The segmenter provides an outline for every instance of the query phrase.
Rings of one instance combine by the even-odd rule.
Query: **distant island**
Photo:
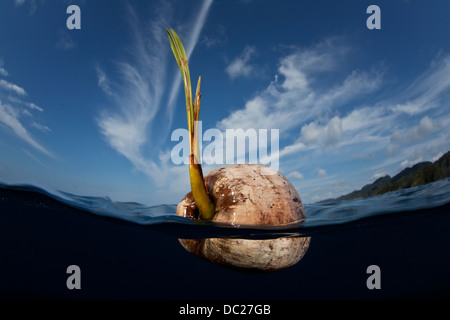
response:
[[[378,179],[372,183],[366,185],[360,189],[335,199],[336,200],[346,200],[364,197],[368,197],[378,195],[397,190],[418,186],[442,179],[450,176],[450,151],[449,151],[433,163],[428,161],[418,163],[411,167],[406,168],[393,177],[387,175]]]

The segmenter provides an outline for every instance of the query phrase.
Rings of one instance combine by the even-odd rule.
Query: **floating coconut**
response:
[[[295,189],[282,174],[268,167],[255,164],[243,164],[223,167],[212,171],[204,178],[202,171],[198,139],[198,124],[200,105],[200,76],[198,81],[195,96],[193,95],[187,58],[183,44],[176,33],[171,29],[167,30],[171,47],[181,73],[185,89],[190,151],[189,158],[189,171],[192,191],[187,194],[177,207],[177,215],[188,218],[210,220],[235,226],[278,226],[302,222],[305,218],[305,213],[300,197]],[[272,271],[290,266],[298,262],[304,255],[310,242],[310,238],[283,238],[263,240],[228,239],[211,238],[198,240],[194,239],[180,239],[181,244],[190,252],[217,264],[242,270],[263,271]]]

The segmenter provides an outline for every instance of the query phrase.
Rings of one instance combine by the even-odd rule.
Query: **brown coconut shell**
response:
[[[283,225],[300,222],[305,219],[305,212],[300,198],[297,192],[290,182],[280,173],[268,167],[255,164],[239,164],[241,165],[227,166],[211,171],[205,178],[205,183],[210,196],[215,204],[215,214],[213,221],[227,223],[234,226],[247,225]],[[179,241],[186,250],[215,264],[243,271],[258,272],[267,272],[282,269],[296,264],[305,254],[309,246],[310,237],[293,237],[261,240],[220,238],[198,239],[180,239]],[[177,206],[177,215],[188,218],[195,219],[199,217],[192,193],[188,193]]]
[[[266,166],[255,164],[240,164],[238,165],[221,167],[212,171],[205,176],[205,184],[215,206],[215,214],[213,221],[228,223],[232,225],[281,225],[302,222],[305,218],[304,207],[296,190],[288,180],[279,172]],[[188,193],[179,204],[177,208],[177,215],[189,218],[196,218],[196,208],[192,193]]]

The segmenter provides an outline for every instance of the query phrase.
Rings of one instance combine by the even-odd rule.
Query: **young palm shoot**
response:
[[[201,96],[200,89],[201,77],[199,77],[197,85],[195,97],[193,97],[192,92],[190,75],[187,57],[183,44],[174,30],[165,28],[169,37],[170,45],[182,75],[184,85],[188,126],[190,151],[189,158],[189,170],[192,194],[201,219],[210,220],[214,217],[215,208],[213,203],[207,192],[201,166],[201,162],[199,149],[198,132],[198,123],[200,107],[200,100]]]

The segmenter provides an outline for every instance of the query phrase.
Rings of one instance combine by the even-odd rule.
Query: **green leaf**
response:
[[[173,37],[170,31],[166,28],[166,30],[168,34],[171,48],[176,60],[179,67],[181,68],[181,62],[179,54],[179,51],[176,45],[175,39]]]
[[[197,85],[195,97],[193,97],[191,83],[188,61],[183,44],[174,30],[165,28],[169,37],[170,45],[182,75],[184,85],[186,100],[186,106],[188,122],[190,149],[190,159],[189,168],[192,193],[202,219],[212,219],[215,211],[214,205],[207,192],[200,162],[200,157],[198,137],[198,124],[200,105],[200,86],[201,78],[200,76]]]
[[[166,29],[169,37],[170,45],[182,75],[184,85],[186,100],[186,106],[188,121],[188,128],[190,132],[193,130],[194,118],[193,101],[191,84],[189,68],[187,58],[184,47],[175,31],[172,29]]]
[[[170,29],[170,30],[172,34],[176,44],[180,51],[180,57],[186,60],[187,63],[187,56],[183,45],[179,37],[176,32],[172,29]]]

